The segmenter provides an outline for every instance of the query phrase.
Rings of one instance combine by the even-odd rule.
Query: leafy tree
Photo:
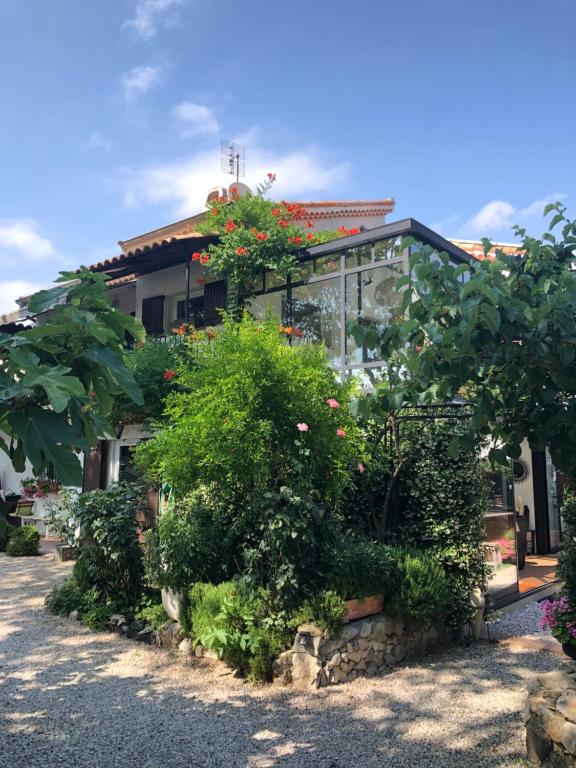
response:
[[[137,339],[143,339],[144,331],[140,322],[112,308],[109,301],[104,277],[83,267],[77,272],[60,272],[60,286],[34,294],[28,309],[43,318],[38,325],[12,334],[0,333],[0,431],[8,436],[8,442],[0,438],[0,448],[9,455],[16,471],[24,471],[26,458],[32,464],[35,474],[40,474],[51,462],[62,484],[81,485],[82,469],[76,452],[88,450],[108,427],[107,419],[115,396],[125,394],[136,403],[142,403],[142,397],[133,375],[125,366],[122,356],[125,334],[129,333]]]
[[[394,374],[372,402],[364,402],[360,411],[382,417],[405,404],[446,402],[461,394],[472,403],[472,417],[451,441],[450,453],[473,448],[478,437],[492,437],[491,459],[498,461],[520,456],[520,444],[526,436],[533,449],[549,448],[556,467],[572,474],[576,467],[576,273],[574,263],[576,248],[576,222],[565,217],[565,207],[557,203],[546,206],[545,215],[555,212],[548,229],[562,223],[562,235],[558,239],[549,230],[539,239],[527,236],[525,230],[514,227],[521,241],[517,255],[506,255],[484,239],[485,260],[452,266],[446,253],[435,254],[429,246],[411,241],[410,274],[398,279],[397,289],[404,289],[403,306],[405,319],[378,333],[373,329],[353,328],[354,337],[362,345],[380,348],[383,359],[395,358]]]

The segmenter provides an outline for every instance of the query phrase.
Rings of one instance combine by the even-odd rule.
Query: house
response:
[[[375,352],[358,346],[346,329],[349,319],[374,327],[386,327],[399,311],[399,294],[395,288],[396,278],[408,270],[409,249],[400,246],[407,235],[447,253],[455,265],[482,256],[481,244],[474,241],[449,241],[413,218],[387,223],[385,217],[394,210],[394,200],[303,202],[318,228],[359,227],[362,232],[302,250],[299,266],[287,281],[280,280],[273,271],[261,275],[249,310],[258,317],[270,313],[285,325],[297,326],[305,339],[324,342],[333,366],[341,377],[357,376],[366,388],[376,385],[384,364]],[[214,238],[197,232],[197,226],[206,214],[200,214],[121,242],[121,254],[92,265],[92,270],[108,274],[108,285],[113,306],[141,318],[149,335],[164,336],[185,320],[199,327],[217,324],[226,300],[226,283],[190,259],[193,252],[205,249]],[[524,579],[526,589],[540,585],[554,573],[554,562],[544,559],[558,548],[561,537],[558,480],[548,453],[531,451],[525,443],[521,459],[514,463],[514,471],[493,476],[493,505],[486,519],[488,549],[494,569],[493,588],[502,600],[517,596],[523,588],[517,565],[515,512],[527,506],[532,553],[543,561],[541,579],[539,560],[528,561],[531,575]],[[84,489],[107,487],[111,482],[133,475],[131,452],[136,443],[147,436],[139,425],[125,425],[113,438],[104,440],[86,457]]]

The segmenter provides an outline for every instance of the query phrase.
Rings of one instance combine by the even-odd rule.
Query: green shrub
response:
[[[145,570],[148,581],[162,588],[172,589],[178,592],[186,592],[195,582],[220,582],[229,575],[230,566],[226,543],[227,534],[226,513],[216,502],[211,505],[208,497],[198,492],[169,505],[159,518],[155,529],[147,532],[145,552]]]
[[[301,608],[297,611],[290,623],[290,627],[297,628],[300,624],[312,622],[320,628],[329,632],[335,635],[343,625],[343,619],[346,609],[345,601],[340,595],[333,591],[325,590],[305,601]]]
[[[13,530],[16,530],[0,515],[0,551],[5,551],[9,540]]]
[[[66,616],[73,611],[82,609],[84,602],[84,597],[82,592],[74,578],[69,578],[53,588],[48,594],[45,599],[45,604],[49,611],[57,615]]]
[[[425,627],[442,623],[450,605],[450,584],[442,567],[430,553],[398,549],[395,554],[397,571],[395,588],[391,592],[386,603],[392,613],[414,621]]]
[[[159,629],[169,621],[169,617],[166,612],[161,602],[160,593],[144,595],[140,600],[135,611],[135,617],[150,626],[155,630]]]
[[[566,593],[569,598],[571,605],[576,605],[576,494],[573,489],[565,489],[562,507],[563,534],[564,534],[561,549],[559,555],[557,573],[558,577],[564,582],[564,588]]]
[[[106,629],[112,615],[117,609],[115,605],[108,603],[98,601],[97,595],[95,595],[93,601],[89,600],[85,594],[84,596],[85,604],[80,616],[82,624],[93,631],[102,631]]]
[[[232,667],[254,680],[271,680],[272,661],[286,646],[289,636],[289,630],[282,617],[276,617],[272,614],[264,592],[258,596],[249,593],[237,582],[226,582],[218,585],[196,584],[190,592],[190,620],[194,642],[214,651]]]
[[[323,564],[325,575],[326,589],[335,592],[345,599],[359,599],[381,593],[388,593],[394,574],[394,561],[391,548],[379,542],[353,535],[348,532],[341,531],[324,553]]]
[[[76,548],[78,544],[78,502],[80,494],[75,489],[62,488],[59,493],[58,502],[48,502],[46,505],[46,513],[44,519],[44,523],[50,531],[51,535],[58,537],[67,545]]]
[[[6,554],[16,557],[21,556],[30,556],[37,555],[39,550],[40,534],[38,530],[33,525],[25,525],[21,527],[14,529],[9,538],[6,548]]]
[[[83,549],[78,558],[77,576],[83,590],[92,587],[98,589],[108,600],[119,600],[132,604],[138,597],[141,590],[143,574],[142,551],[137,535],[142,526],[136,519],[136,513],[146,509],[147,503],[140,484],[120,483],[106,490],[97,490],[81,494],[78,501],[77,514],[83,540],[91,542],[90,547]]]

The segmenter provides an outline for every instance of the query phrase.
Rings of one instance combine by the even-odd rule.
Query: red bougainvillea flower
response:
[[[303,338],[304,334],[303,331],[297,328],[293,328],[292,330],[293,336],[297,337],[298,338]]]
[[[307,240],[310,241],[314,240],[315,239],[315,235],[311,233],[308,233],[306,237]]]
[[[301,432],[305,432],[309,431],[309,426],[305,423],[297,423],[296,428]]]
[[[313,228],[314,226],[313,222],[310,220],[308,220],[307,223],[307,227],[309,228]]]
[[[293,334],[293,330],[294,330],[292,326],[284,326],[282,323],[279,328],[281,334],[283,334],[287,336],[291,336]]]
[[[217,335],[216,331],[212,330],[213,329],[209,329],[206,331],[206,335],[209,340],[210,340],[214,339]]]
[[[276,217],[281,215],[282,214],[282,210],[279,208],[274,208],[276,209],[272,209],[271,214]]]
[[[269,237],[268,233],[264,232],[258,232],[256,238],[257,236],[257,240],[261,241],[265,241],[269,239]]]
[[[339,427],[336,431],[337,436],[341,437],[342,438],[346,437],[346,431],[340,428]]]
[[[194,252],[192,255],[192,260],[196,261],[201,259],[202,258],[202,254],[198,252]]]
[[[289,226],[289,222],[285,220],[280,220],[279,222],[279,226],[283,228],[285,228]]]
[[[326,400],[326,404],[331,408],[336,409],[341,407],[339,402],[336,399],[332,398],[328,398],[330,399]]]
[[[417,344],[416,346],[415,344],[415,351],[418,353],[420,353],[422,349],[422,346]]]
[[[211,209],[211,215],[216,216],[217,216],[219,212],[217,208],[216,209],[215,207]]]
[[[360,474],[363,474],[366,470],[366,468],[364,464],[362,463],[358,463],[357,468]]]
[[[276,179],[276,174],[274,173],[269,172],[268,171],[267,176],[270,181],[275,181]]]
[[[237,228],[235,223],[231,220],[228,220],[225,225],[225,231],[228,232],[233,232]]]
[[[208,263],[210,259],[209,255],[205,254],[201,256],[200,261],[201,264],[206,264]]]
[[[338,227],[336,231],[342,236],[344,236],[348,234],[348,231],[346,227],[342,225],[343,226]]]
[[[248,253],[248,249],[245,247],[241,246],[236,249],[236,254],[239,256],[243,256],[247,254]]]
[[[172,370],[173,369],[169,369],[164,372],[163,376],[165,380],[169,381],[173,379],[176,375],[176,371]]]
[[[360,233],[360,229],[356,227],[355,227],[348,229],[348,234],[353,235],[358,234]]]
[[[298,245],[302,244],[303,240],[304,239],[300,236],[293,236],[288,238],[288,241],[296,245]]]

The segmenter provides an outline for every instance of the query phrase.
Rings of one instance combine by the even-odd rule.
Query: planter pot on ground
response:
[[[56,547],[54,551],[54,558],[56,562],[63,562],[72,561],[74,558],[74,552],[71,546],[62,544]]]
[[[571,659],[576,660],[576,646],[571,643],[567,642],[568,643],[562,643],[562,649],[565,654]]]
[[[180,593],[178,593],[170,589],[161,589],[161,594],[162,604],[168,616],[175,621],[178,621],[181,609],[183,604],[184,596]]]
[[[371,615],[381,613],[384,608],[384,595],[381,594],[359,599],[350,600],[346,601],[346,612],[343,618],[345,623]]]

